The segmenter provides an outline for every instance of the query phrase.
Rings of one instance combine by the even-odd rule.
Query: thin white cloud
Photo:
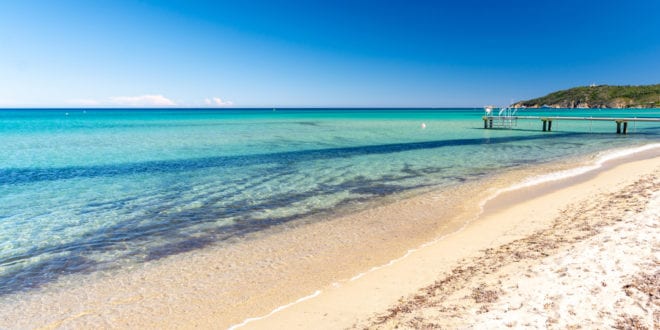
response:
[[[176,106],[177,104],[173,101],[162,95],[150,94],[135,96],[118,96],[100,100],[96,99],[73,99],[68,101],[69,104],[81,106],[90,106],[111,107],[115,106],[122,107],[157,107]]]
[[[210,98],[206,98],[204,101],[205,105],[212,107],[229,107],[233,105],[233,101],[225,101],[218,97],[214,97]]]
[[[147,94],[149,95],[133,96],[123,96],[113,97],[109,98],[111,105],[126,106],[175,106],[176,103],[162,95],[157,95]]]
[[[103,99],[74,99],[67,101],[69,104],[84,107],[162,107],[177,106],[178,104],[165,96],[158,94],[144,94],[146,95],[134,96],[120,96],[110,97]],[[230,107],[234,105],[233,101],[225,100],[219,97],[210,97],[203,100],[204,107]],[[184,104],[179,106],[185,107],[187,105]]]

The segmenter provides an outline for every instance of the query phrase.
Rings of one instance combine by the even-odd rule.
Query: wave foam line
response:
[[[251,322],[263,319],[271,316],[274,314],[292,306],[302,302],[316,297],[321,294],[322,291],[318,290],[313,293],[313,294],[300,298],[297,300],[288,304],[280,306],[274,309],[269,313],[265,315],[260,317],[256,317],[248,318],[238,324],[230,326],[227,330],[234,330],[244,326]]]
[[[364,276],[369,273],[373,272],[379,269],[390,266],[403,259],[407,257],[418,250],[420,248],[416,248],[412,249],[409,249],[405,254],[398,258],[393,259],[386,263],[378,266],[375,266],[369,269],[369,270],[358,274],[349,279],[349,283],[350,282],[354,281]]]
[[[558,171],[547,174],[535,176],[516,184],[498,190],[479,204],[482,211],[486,203],[495,198],[503,193],[509,192],[542,184],[578,176],[601,168],[606,162],[625,157],[638,153],[658,148],[660,148],[660,143],[654,143],[627,149],[622,149],[601,153],[599,157],[591,164],[566,170]]]

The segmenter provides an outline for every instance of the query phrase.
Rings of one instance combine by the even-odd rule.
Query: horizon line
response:
[[[0,110],[185,110],[248,110],[252,109],[257,110],[280,109],[361,109],[480,109],[486,106],[399,106],[318,106],[283,106],[285,107],[269,106],[241,107],[181,107],[177,106],[157,107],[29,107],[26,106],[22,107],[0,107]]]

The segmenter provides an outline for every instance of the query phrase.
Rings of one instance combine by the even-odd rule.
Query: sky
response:
[[[0,107],[478,107],[490,104],[499,106],[539,96],[561,89],[590,84],[631,85],[660,83],[660,0],[597,1],[583,0],[417,1],[351,0],[321,1],[215,1],[169,0],[165,1],[83,0],[0,0]]]

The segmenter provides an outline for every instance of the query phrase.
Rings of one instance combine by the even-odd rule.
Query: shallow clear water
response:
[[[552,134],[541,132],[541,121],[521,121],[515,130],[483,130],[482,109],[394,110],[303,109],[291,110],[61,110],[0,110],[0,295],[35,287],[66,274],[109,269],[194,249],[311,215],[327,214],[342,207],[360,208],[359,203],[400,192],[453,185],[515,167],[570,158],[611,148],[637,145],[660,138],[660,123],[630,123],[628,136],[616,135],[614,122],[554,122]],[[519,111],[519,115],[550,115],[659,117],[660,109],[627,109],[623,110],[575,110]]]

